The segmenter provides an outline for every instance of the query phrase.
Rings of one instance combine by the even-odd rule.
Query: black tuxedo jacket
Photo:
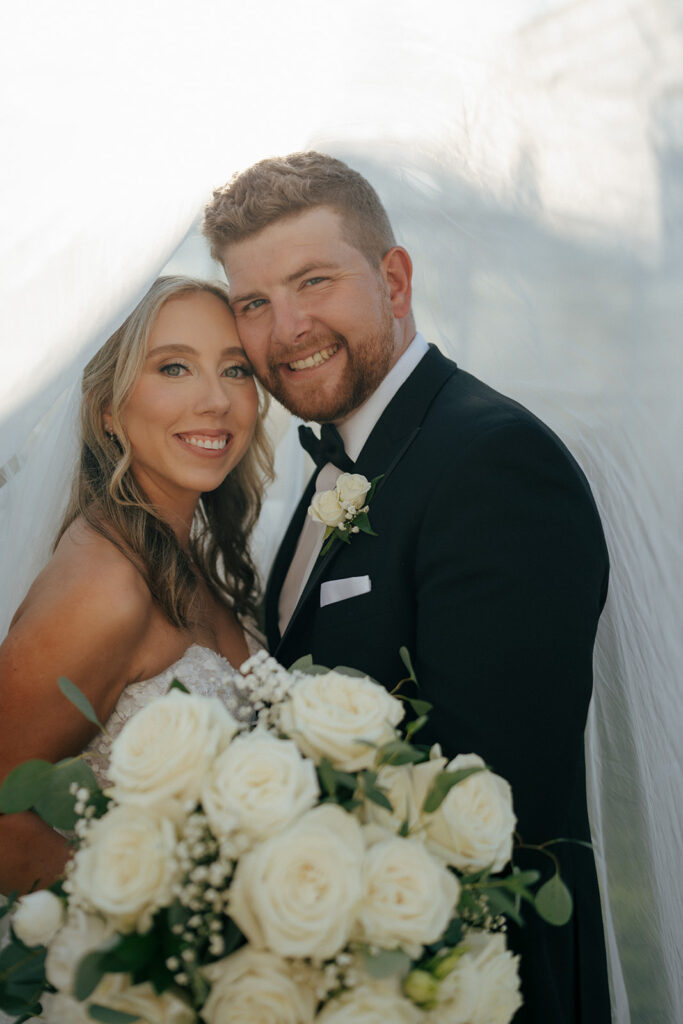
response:
[[[382,474],[368,513],[377,536],[356,533],[348,545],[338,541],[315,565],[283,637],[278,634],[278,598],[315,485],[311,479],[276,557],[266,595],[266,628],[271,652],[285,665],[310,652],[316,663],[358,667],[391,689],[405,674],[398,652],[403,644],[410,650],[422,696],[434,705],[429,725],[415,739],[440,743],[446,756],[475,752],[511,783],[521,840],[534,844],[557,837],[590,840],[585,796],[584,731],[592,686],[592,654],[597,622],[607,593],[608,559],[600,522],[586,479],[561,441],[526,409],[464,372],[432,346],[384,411],[361,452],[355,471],[371,479]],[[600,906],[592,852],[574,843],[552,846],[574,898],[574,918],[562,929],[546,925],[528,908],[523,929],[511,931],[511,943],[522,955],[522,987],[525,1005],[514,1019],[521,1024],[610,1024]],[[320,607],[320,588],[324,581],[369,575],[370,592]],[[516,856],[517,862],[552,871],[549,857]]]

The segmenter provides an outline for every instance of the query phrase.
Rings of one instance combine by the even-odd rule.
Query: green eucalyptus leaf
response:
[[[131,1024],[142,1019],[138,1016],[114,1009],[113,1008],[97,1004],[91,1004],[88,1008],[88,1014],[93,1020],[107,1024]]]
[[[36,1005],[45,987],[45,966],[46,950],[44,946],[27,947],[11,933],[10,941],[0,953],[0,1008],[17,1016],[28,1011]]]
[[[556,874],[539,889],[536,894],[534,903],[537,913],[547,922],[553,925],[561,926],[567,923],[572,916],[573,906],[572,896],[559,874]]]
[[[415,698],[411,698],[399,694],[397,697],[411,707],[412,711],[419,717],[426,717],[433,709],[433,705],[427,701]]]
[[[393,766],[414,763],[419,763],[425,760],[421,751],[417,750],[408,742],[400,739],[396,739],[384,745],[378,749],[375,761],[376,765],[380,766],[386,764]]]
[[[83,694],[79,687],[65,677],[59,677],[58,682],[59,688],[63,694],[81,713],[86,719],[103,730],[95,711],[87,697]]]
[[[354,797],[339,804],[346,811],[350,813],[354,811],[357,808],[362,806],[363,801]]]
[[[189,695],[190,691],[179,679],[174,677],[168,688],[167,694],[174,690],[176,690]]]
[[[483,890],[490,909],[494,915],[502,914],[510,918],[520,925],[524,923],[519,911],[517,901],[502,888],[492,888]]]
[[[408,723],[406,730],[406,740],[410,741],[413,735],[421,729],[428,721],[428,715],[425,714]]]
[[[383,790],[373,786],[369,786],[364,789],[364,794],[367,799],[376,804],[391,812],[393,811],[393,807]]]
[[[310,663],[307,667],[297,669],[305,674],[312,675],[324,675],[328,673],[330,669],[324,666],[314,664]]]
[[[509,890],[514,891],[520,891],[533,885],[541,878],[541,872],[535,869],[523,870],[514,867],[512,874],[506,877],[504,880]]]
[[[16,767],[5,779],[0,790],[0,811],[7,814],[18,813],[32,808],[41,795],[47,778],[55,766],[46,760],[33,759],[24,762]]]
[[[353,774],[344,772],[334,768],[336,782],[338,787],[340,786],[354,792],[357,789],[358,783],[357,777]]]
[[[452,918],[442,938],[446,945],[452,947],[457,946],[462,939],[464,934],[464,924],[461,918],[456,916]]]
[[[399,655],[411,679],[417,683],[416,677],[412,663],[411,657],[407,647],[401,646],[399,649]]]
[[[454,771],[444,771],[437,776],[424,801],[422,809],[424,813],[432,813],[438,809],[452,787],[458,784],[471,776],[486,769],[482,767],[476,766]]]
[[[76,798],[69,790],[72,784],[88,789],[91,794],[100,793],[98,784],[92,771],[84,761],[79,758],[69,758],[55,765],[45,781],[41,795],[34,805],[34,809],[47,824],[54,828],[69,830],[74,827],[78,818],[74,810]]]
[[[318,774],[323,790],[327,793],[329,797],[333,798],[336,793],[336,773],[329,759],[323,757],[318,767]]]
[[[14,890],[6,896],[6,901],[4,905],[0,905],[0,920],[13,909],[16,903],[18,896],[18,890]]]
[[[223,956],[227,956],[233,952],[246,942],[245,937],[241,931],[231,918],[227,918],[225,926],[223,930],[224,947]]]
[[[120,937],[118,941],[110,953],[120,965],[120,970],[132,971],[146,964],[150,961],[159,945],[157,935],[153,930],[142,934],[136,932],[128,933]]]
[[[340,673],[340,674],[356,678],[370,678],[364,671],[350,666],[339,665],[334,667],[333,671]]]
[[[372,955],[368,950],[364,950],[364,961],[367,972],[373,978],[383,978],[404,972],[410,965],[411,961],[407,954],[401,949],[394,950],[381,950],[377,955]]]
[[[309,666],[313,665],[313,659],[312,654],[306,654],[295,660],[290,666],[288,671],[292,672],[296,670],[305,671]]]
[[[104,965],[106,954],[101,951],[97,950],[85,955],[80,961],[76,970],[73,989],[73,994],[78,1001],[84,1001],[90,996],[106,973]]]

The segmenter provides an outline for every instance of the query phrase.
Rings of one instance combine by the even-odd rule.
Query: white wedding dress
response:
[[[187,649],[182,657],[156,676],[126,686],[106,724],[106,733],[100,733],[90,742],[84,753],[84,760],[91,768],[101,788],[107,784],[107,770],[112,742],[119,734],[128,720],[153,700],[164,695],[175,678],[194,694],[219,698],[238,722],[249,721],[254,714],[247,691],[240,691],[235,684],[235,679],[239,673],[226,658],[208,648],[195,644]],[[244,634],[251,655],[264,645],[246,630]]]

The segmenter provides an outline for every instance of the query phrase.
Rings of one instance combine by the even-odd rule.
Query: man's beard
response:
[[[291,395],[281,375],[280,365],[282,360],[269,360],[268,378],[261,378],[261,382],[274,398],[293,414],[305,420],[320,422],[339,421],[363,404],[377,388],[395,362],[396,346],[394,335],[394,320],[390,305],[386,304],[381,323],[373,334],[367,336],[351,350],[345,337],[333,331],[326,332],[328,336],[315,334],[315,342],[319,349],[337,345],[346,350],[346,368],[342,378],[332,395],[326,394],[323,387],[312,387],[309,392]],[[299,357],[294,352],[291,361]]]

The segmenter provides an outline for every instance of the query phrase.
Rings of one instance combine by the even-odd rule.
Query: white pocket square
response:
[[[371,591],[371,581],[369,575],[365,575],[323,582],[320,589],[320,607],[321,607],[367,593]]]

